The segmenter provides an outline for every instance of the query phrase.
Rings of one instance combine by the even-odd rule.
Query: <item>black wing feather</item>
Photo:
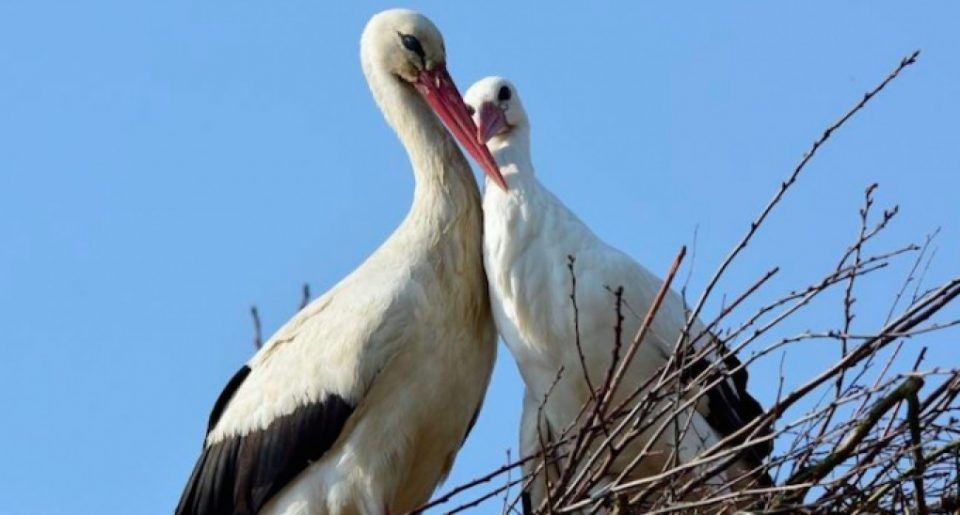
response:
[[[718,351],[724,356],[724,365],[727,370],[737,370],[732,376],[733,387],[725,379],[706,392],[708,411],[705,417],[709,425],[722,436],[730,435],[755,419],[763,415],[764,411],[761,404],[747,391],[748,375],[745,367],[741,368],[741,362],[721,344],[718,342]],[[772,441],[758,442],[743,451],[741,458],[751,467],[758,467],[773,450]],[[684,367],[683,375],[686,380],[692,380],[700,375],[711,366],[711,362],[705,358],[701,358]],[[716,380],[720,371],[713,367],[714,372],[708,373],[702,382],[710,383]],[[756,437],[771,434],[772,428],[769,424],[756,431]],[[740,444],[745,438],[741,437],[732,442],[733,446]]]
[[[217,399],[211,412],[208,420],[207,435],[211,432],[222,415],[224,410],[236,391],[250,373],[251,369],[246,364],[235,373]]]
[[[534,515],[534,510],[532,504],[531,494],[527,491],[523,491],[521,494],[522,515]]]
[[[233,436],[205,445],[177,506],[176,515],[254,515],[281,489],[314,461],[318,459],[332,446],[354,409],[353,405],[338,395],[328,395],[322,401],[299,406],[294,412],[274,419],[267,428],[253,431],[241,436]],[[249,374],[251,370],[245,366],[233,376],[215,404],[208,425],[208,433],[215,427],[234,394]]]

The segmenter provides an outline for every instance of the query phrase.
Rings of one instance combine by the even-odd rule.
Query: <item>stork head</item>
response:
[[[377,14],[367,23],[361,38],[361,60],[369,76],[371,68],[416,91],[420,95],[453,135],[478,163],[489,177],[505,190],[506,185],[487,146],[475,138],[477,130],[464,102],[446,68],[446,56],[443,38],[436,26],[426,17],[416,12],[402,9],[392,9]]]
[[[525,111],[516,89],[512,82],[504,78],[493,76],[479,80],[468,89],[464,97],[471,115],[474,119],[478,128],[476,137],[479,141],[489,144],[493,149],[505,145],[513,135],[522,132],[529,132],[529,122]]]

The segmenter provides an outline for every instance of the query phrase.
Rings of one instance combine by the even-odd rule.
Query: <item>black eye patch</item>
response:
[[[466,109],[469,115],[472,116],[475,114],[475,110],[472,106],[468,105],[466,105]]]
[[[506,86],[502,86],[498,93],[498,101],[507,101],[511,99],[512,94],[510,89]]]
[[[425,59],[425,52],[418,39],[414,36],[407,34],[398,33],[401,39],[402,45],[408,50],[414,53],[422,59]]]

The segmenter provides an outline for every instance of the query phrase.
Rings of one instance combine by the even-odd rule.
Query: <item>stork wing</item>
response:
[[[258,429],[243,435],[230,437],[205,445],[201,455],[196,464],[176,510],[176,515],[256,514],[269,499],[313,461],[318,459],[331,447],[355,407],[337,395],[330,395],[321,402],[303,405],[290,414],[275,419],[264,429]],[[250,371],[250,367],[244,366],[233,377],[218,399],[210,417],[208,432],[215,426],[223,410]]]
[[[524,463],[522,467],[524,477],[528,479],[527,486],[521,494],[522,515],[533,515],[535,510],[546,497],[546,489],[548,484],[554,483],[559,480],[560,473],[556,449],[549,449],[545,454]],[[546,417],[542,416],[541,404],[545,400],[537,398],[526,388],[523,401],[523,407],[520,430],[520,458],[525,459],[534,455],[538,455],[545,450],[541,444],[553,445],[556,437]]]
[[[210,416],[205,444],[176,509],[176,515],[255,514],[279,491],[311,463],[321,458],[335,443],[351,415],[402,339],[404,323],[409,318],[395,289],[374,290],[394,293],[381,296],[355,284],[350,288],[338,287],[315,301],[287,323],[229,382],[216,402]]]
[[[712,364],[707,358],[702,358],[688,365],[683,372],[684,379],[693,380],[710,368],[713,373],[708,373],[703,381],[709,383],[715,381],[719,374],[729,370],[736,370],[727,380],[721,381],[707,391],[705,395],[706,403],[698,403],[698,409],[712,429],[723,437],[732,434],[762,415],[764,411],[759,403],[747,390],[748,375],[745,367],[741,368],[741,363],[721,342],[716,342],[718,352],[725,355],[722,365],[711,369]],[[772,451],[772,441],[765,441],[751,446],[742,453],[742,457],[751,469],[759,466]],[[758,437],[771,433],[772,428],[768,425],[756,431]],[[734,446],[743,443],[747,434],[730,443]]]
[[[747,390],[748,376],[746,369],[736,357],[712,334],[707,333],[692,344],[695,350],[707,345],[712,347],[694,362],[688,362],[684,368],[683,379],[689,381],[699,377],[705,371],[710,370],[701,381],[704,385],[714,382],[720,374],[727,374],[726,378],[708,390],[697,405],[697,409],[712,429],[722,438],[737,431],[764,413],[762,407]],[[606,266],[595,268],[603,270],[605,285],[625,285],[626,293],[640,308],[641,313],[645,312],[650,302],[661,287],[662,281],[627,255],[611,247],[604,248],[598,244],[598,257],[591,257],[599,263],[602,258]],[[676,339],[686,322],[687,312],[683,300],[675,291],[671,290],[664,299],[660,309],[657,313],[645,344],[656,345],[659,355],[666,359],[673,353]],[[763,442],[752,446],[744,452],[742,457],[751,468],[757,467],[772,450],[772,442]],[[704,325],[697,320],[690,329],[690,337],[697,337],[704,332]],[[758,436],[768,435],[771,429],[768,425],[756,431]],[[736,445],[742,442],[742,438],[732,443]],[[692,348],[688,354],[698,354]],[[717,359],[723,361],[713,366]]]

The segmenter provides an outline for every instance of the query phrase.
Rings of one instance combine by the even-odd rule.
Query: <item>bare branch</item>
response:
[[[250,312],[253,324],[254,329],[254,333],[253,342],[255,349],[259,350],[263,344],[261,328],[261,323],[258,309],[256,305],[252,305],[250,308]]]

